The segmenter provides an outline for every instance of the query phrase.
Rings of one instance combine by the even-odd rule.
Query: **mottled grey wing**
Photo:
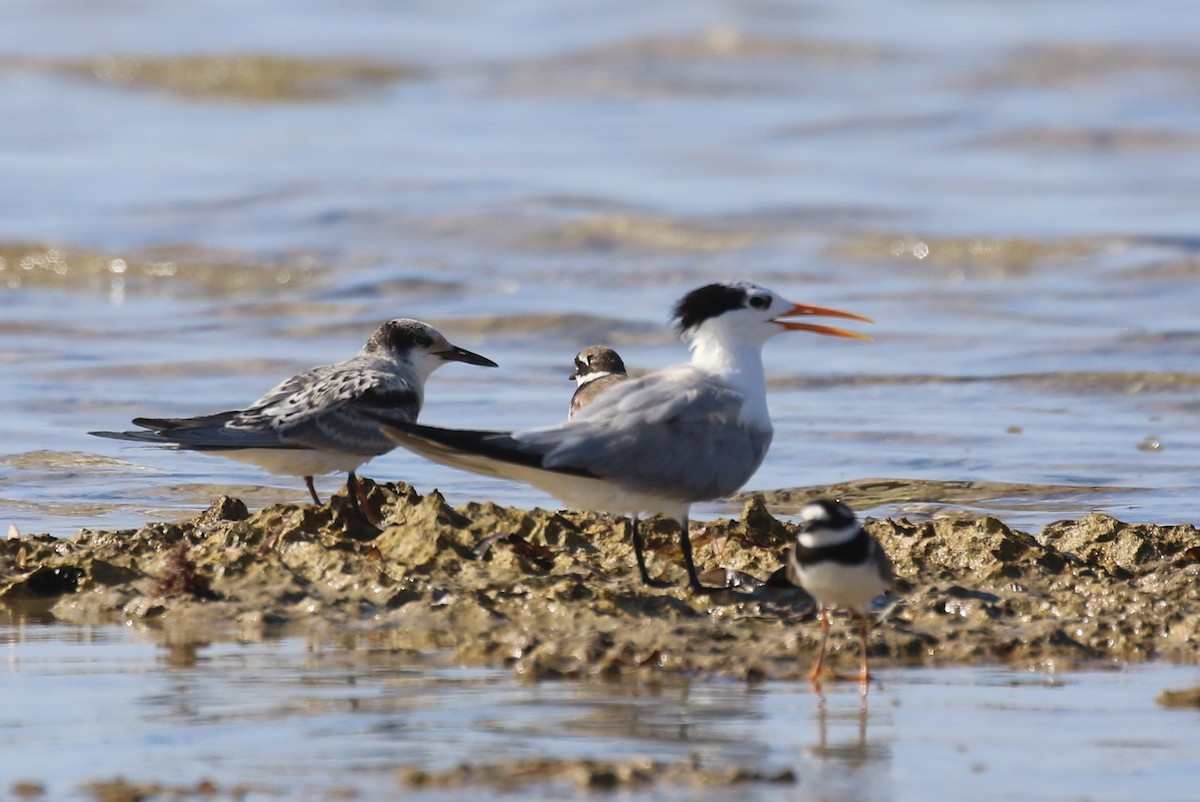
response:
[[[396,445],[379,431],[379,416],[415,421],[421,407],[422,398],[416,376],[410,380],[397,374],[395,366],[372,367],[360,360],[352,360],[341,365],[318,368],[288,380],[263,397],[254,409],[248,410],[229,424],[232,429],[258,429],[268,425],[273,428],[284,447],[302,447],[359,454],[381,455],[391,450]]]
[[[245,409],[245,414],[249,415],[271,409],[271,414],[297,406],[298,401],[319,403],[319,396],[325,391],[332,398],[336,397],[340,386],[352,384],[346,380],[354,375],[354,367],[363,361],[356,358],[341,363],[319,366],[295,375],[282,381]],[[364,368],[371,367],[370,363],[362,363]]]
[[[513,438],[523,445],[544,451],[543,464],[546,468],[583,470],[640,492],[662,492],[669,497],[682,496],[695,501],[725,496],[739,489],[759,467],[771,442],[771,430],[749,429],[738,420],[743,403],[741,394],[689,367],[662,372],[615,386],[568,423],[553,428],[517,433]]]

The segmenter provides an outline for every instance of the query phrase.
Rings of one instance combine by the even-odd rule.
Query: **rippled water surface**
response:
[[[503,366],[497,372],[450,364],[430,380],[423,420],[440,425],[501,428],[539,425],[565,416],[571,359],[580,346],[610,342],[638,369],[686,359],[667,327],[668,308],[686,290],[713,279],[754,278],[799,301],[843,307],[875,318],[872,343],[783,336],[766,347],[776,443],[749,489],[802,488],[779,502],[780,514],[829,484],[867,514],[924,516],[966,507],[1030,527],[1100,509],[1134,521],[1193,522],[1200,475],[1200,216],[1200,67],[1193,0],[799,2],[438,2],[9,0],[0,29],[0,524],[56,535],[186,516],[228,491],[255,507],[307,499],[302,483],[225,460],[96,440],[87,430],[123,428],[131,417],[190,415],[240,406],[292,372],[350,356],[383,319],[418,316]],[[30,780],[56,799],[95,797],[83,784],[117,778],[195,789],[203,778],[238,798],[382,798],[400,793],[396,770],[532,757],[652,758],[795,774],[796,784],[739,787],[742,799],[1194,799],[1197,783],[1197,717],[1154,707],[1162,687],[1196,685],[1195,669],[1152,666],[1122,672],[1040,676],[988,670],[884,671],[865,711],[852,687],[820,698],[789,684],[515,684],[510,676],[376,651],[364,637],[189,645],[133,630],[12,623],[1,629],[0,795]],[[390,454],[363,473],[440,489],[452,500],[551,505],[537,492]],[[729,799],[729,791],[667,788],[656,798]],[[573,795],[540,785],[519,798]],[[718,502],[699,509],[701,518],[739,507]]]
[[[503,365],[495,373],[452,364],[431,380],[423,420],[448,426],[519,427],[561,419],[571,388],[565,377],[577,348],[613,342],[636,368],[654,368],[687,358],[666,327],[669,305],[688,288],[722,277],[755,278],[798,300],[845,307],[876,318],[871,344],[798,335],[767,347],[777,440],[750,490],[887,480],[904,490],[862,502],[870,514],[932,514],[948,508],[990,509],[1029,526],[1098,509],[1146,522],[1194,520],[1198,436],[1200,261],[1195,200],[1200,194],[1200,69],[1187,2],[977,3],[575,3],[330,3],[107,3],[11,2],[0,30],[0,91],[7,113],[0,135],[0,401],[0,520],[65,536],[81,526],[136,526],[148,518],[181,517],[228,490],[256,505],[306,498],[301,483],[222,460],[96,440],[87,430],[121,428],[133,415],[189,415],[244,405],[288,373],[351,355],[382,319],[418,316]],[[454,501],[483,498],[528,506],[553,502],[535,492],[388,454],[364,472],[441,489]],[[940,489],[964,481],[991,489],[963,499]]]
[[[855,683],[829,686],[823,696],[795,683],[698,683],[669,678],[661,685],[562,682],[525,686],[503,671],[457,669],[372,648],[368,636],[169,646],[151,631],[10,623],[0,629],[0,687],[7,701],[0,719],[0,791],[36,787],[52,799],[97,799],[104,784],[120,779],[171,798],[310,799],[359,798],[453,799],[496,795],[489,785],[442,791],[409,787],[415,769],[434,775],[462,765],[478,769],[538,758],[549,767],[575,760],[632,761],[758,774],[776,781],[695,787],[686,779],[629,788],[622,798],[794,800],[921,800],[933,798],[1060,800],[1193,799],[1200,772],[1200,721],[1193,712],[1159,708],[1154,699],[1162,690],[1188,687],[1200,679],[1195,668],[1152,666],[1120,671],[1042,675],[999,669],[886,670],[863,705]],[[544,778],[501,790],[504,799],[576,799],[575,781],[546,769]]]

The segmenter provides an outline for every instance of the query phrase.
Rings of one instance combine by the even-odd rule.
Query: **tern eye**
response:
[[[433,345],[433,338],[426,334],[420,333],[415,338],[415,342],[420,347],[427,348]]]
[[[752,296],[749,300],[750,306],[757,309],[765,309],[769,307],[771,303],[771,298],[764,296]]]

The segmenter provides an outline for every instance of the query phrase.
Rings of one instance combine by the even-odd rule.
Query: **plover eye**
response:
[[[757,309],[765,309],[769,307],[771,303],[771,298],[764,296],[752,296],[749,300],[750,306]]]

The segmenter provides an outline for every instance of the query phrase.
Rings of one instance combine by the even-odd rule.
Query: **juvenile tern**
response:
[[[341,362],[317,367],[286,379],[246,408],[189,418],[135,418],[132,422],[143,429],[123,432],[95,431],[96,436],[170,446],[218,455],[258,466],[273,474],[302,476],[315,504],[321,504],[313,483],[313,475],[346,471],[350,501],[360,515],[375,525],[379,522],[368,516],[365,495],[355,472],[366,461],[395,449],[395,443],[380,432],[376,416],[383,414],[396,421],[414,421],[423,406],[425,380],[448,360],[496,368],[494,361],[451,344],[435,328],[413,319],[395,319],[380,325],[356,356]]]
[[[788,557],[787,574],[789,581],[803,588],[817,601],[821,635],[818,653],[808,677],[814,684],[819,683],[830,626],[829,614],[832,607],[847,608],[858,619],[861,653],[859,680],[865,694],[869,681],[867,640],[870,623],[870,602],[889,589],[893,578],[891,562],[877,541],[861,527],[851,509],[839,501],[817,500],[804,506],[800,512],[801,526]]]
[[[870,322],[868,318],[839,310],[791,303],[767,288],[745,282],[708,284],[686,294],[673,309],[677,331],[692,349],[692,362],[617,383],[569,420],[550,427],[514,432],[439,429],[381,415],[384,433],[404,447],[442,463],[478,473],[526,482],[556,497],[569,508],[619,514],[662,514],[680,522],[679,541],[691,586],[697,590],[717,590],[701,585],[694,565],[687,518],[692,503],[727,496],[740,488],[756,471],[768,450],[773,431],[767,408],[762,348],[767,340],[783,331],[807,331],[828,335],[870,339],[858,333],[790,319],[807,316],[833,316]],[[646,582],[641,540],[634,529],[634,547]]]
[[[580,351],[574,359],[575,369],[569,378],[576,380],[577,386],[569,405],[569,417],[573,417],[583,408],[588,405],[601,393],[613,385],[629,378],[623,361],[614,349],[602,346],[591,346]]]

